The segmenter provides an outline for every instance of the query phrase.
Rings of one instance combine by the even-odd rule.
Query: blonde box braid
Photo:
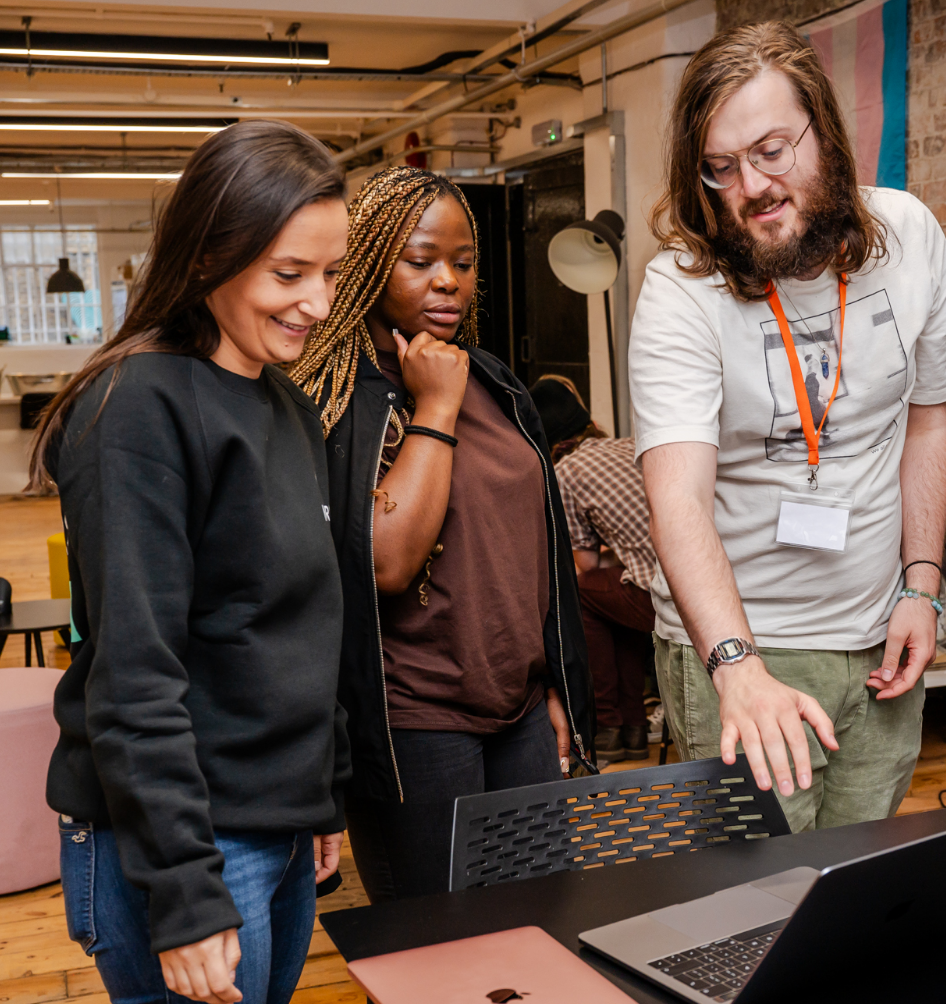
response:
[[[353,393],[358,362],[362,352],[378,367],[376,352],[364,318],[383,291],[395,265],[424,212],[438,197],[451,196],[461,204],[467,215],[474,238],[474,270],[478,271],[479,257],[478,235],[474,217],[462,192],[446,179],[415,167],[391,167],[367,180],[349,207],[349,247],[339,271],[335,299],[328,319],[314,326],[303,351],[289,375],[308,394],[324,406],[321,417],[326,438],[345,412]],[[476,295],[458,331],[458,338],[471,346],[477,343],[477,300]],[[401,422],[397,422],[398,440],[402,436]]]

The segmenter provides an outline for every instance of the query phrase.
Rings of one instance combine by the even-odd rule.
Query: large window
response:
[[[58,260],[62,255],[62,237],[58,228],[47,226],[3,226],[0,230],[0,327],[8,326],[12,342],[20,344],[50,344],[77,341],[89,342],[102,340],[102,324],[97,241],[96,232],[80,227],[67,227],[66,246],[71,269],[81,277],[85,285],[85,293],[45,294],[48,278],[58,267]]]

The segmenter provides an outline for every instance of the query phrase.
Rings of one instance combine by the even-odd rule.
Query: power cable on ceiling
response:
[[[607,78],[609,81],[621,75],[641,69],[666,59],[677,58],[688,58],[694,55],[696,51],[689,51],[685,52],[669,53],[662,54],[647,60],[639,62],[623,69],[608,73]],[[581,85],[584,87],[599,86],[601,82],[601,77],[586,81]]]

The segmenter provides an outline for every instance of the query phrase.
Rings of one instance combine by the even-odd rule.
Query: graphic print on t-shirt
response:
[[[852,457],[892,438],[902,412],[907,383],[907,359],[885,289],[846,304],[843,356],[839,388],[822,429],[819,447],[821,458]],[[808,453],[795,396],[789,363],[777,321],[773,318],[762,323],[768,383],[774,406],[770,436],[766,438],[766,459],[776,462],[804,462]],[[788,322],[806,388],[815,428],[821,423],[835,383],[838,361],[838,309]]]

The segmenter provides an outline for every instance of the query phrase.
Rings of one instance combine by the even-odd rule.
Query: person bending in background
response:
[[[594,424],[572,382],[550,374],[539,379],[530,391],[545,428],[566,513],[576,567],[590,668],[594,684],[598,726],[595,747],[598,758],[610,761],[648,758],[648,726],[644,703],[645,677],[653,658],[654,609],[649,592],[656,561],[649,533],[649,515],[640,469],[634,464],[634,439],[609,437]]]
[[[168,1004],[188,997],[214,1004],[288,1004],[305,963],[315,916],[315,884],[336,870],[344,825],[340,793],[349,771],[348,743],[337,693],[343,598],[328,520],[325,448],[318,412],[276,365],[297,358],[311,324],[327,316],[348,233],[343,178],[323,144],[285,122],[239,122],[206,141],[190,158],[158,221],[147,269],[118,335],[95,352],[47,411],[31,463],[31,486],[58,485],[67,540],[74,626],[72,661],[55,693],[54,712],[62,733],[49,766],[47,799],[60,816],[62,880],[68,932],[95,961],[112,1002]]]
[[[348,713],[355,768],[345,807],[356,864],[371,901],[447,890],[455,797],[561,779],[568,766],[569,746],[591,753],[593,713],[579,603],[564,514],[538,415],[525,388],[498,359],[475,347],[477,243],[475,222],[460,190],[442,178],[414,168],[396,167],[368,180],[350,207],[351,239],[331,316],[315,332],[291,376],[320,403],[328,437],[332,522],[342,570],[346,620],[340,698]]]

